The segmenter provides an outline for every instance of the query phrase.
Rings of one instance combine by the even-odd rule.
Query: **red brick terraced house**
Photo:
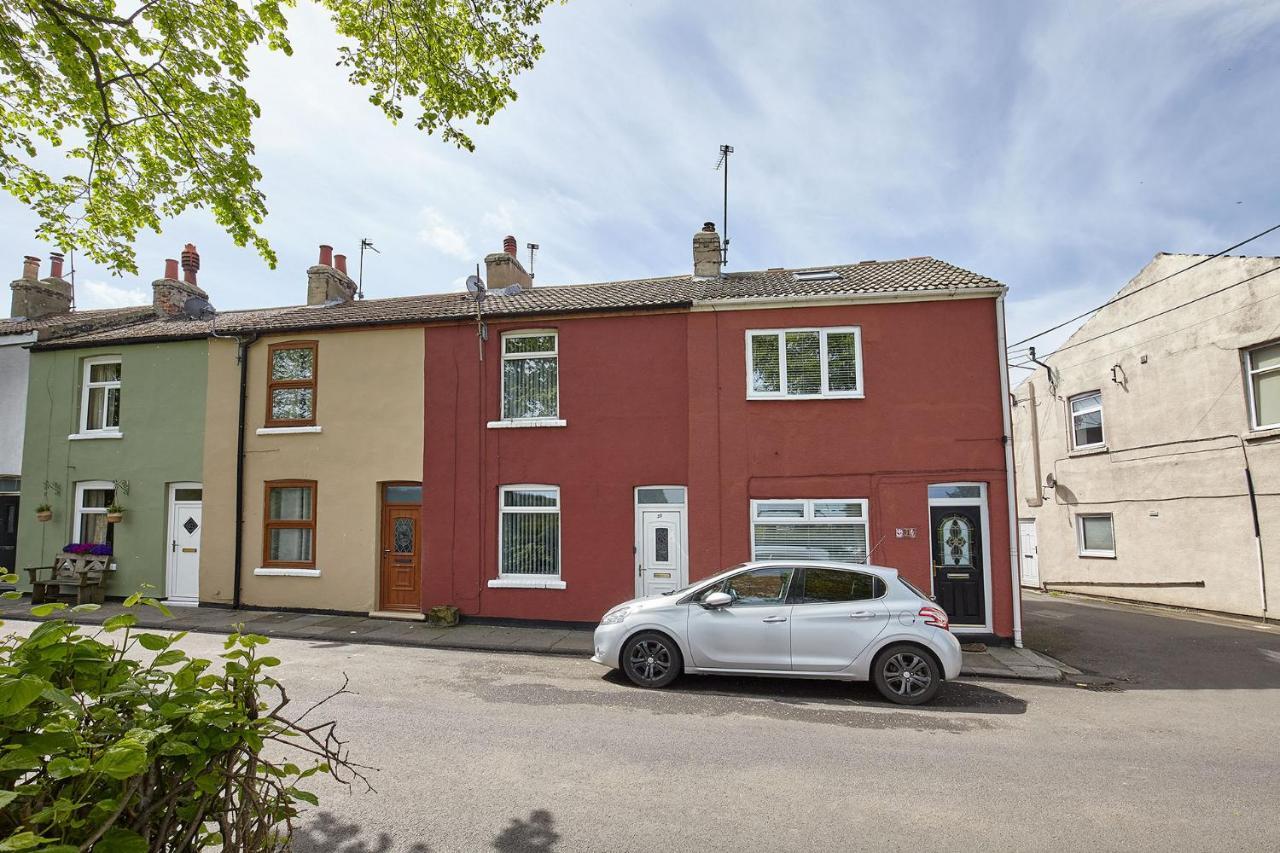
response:
[[[487,258],[490,290],[478,320],[426,327],[422,494],[421,607],[450,603],[474,618],[593,622],[620,600],[677,588],[747,559],[827,558],[892,566],[946,607],[957,633],[1021,642],[1012,502],[1012,468],[1003,322],[1004,285],[929,257],[808,269],[721,273],[718,235],[706,229],[695,236],[693,275],[587,285],[534,287],[512,252]],[[524,285],[514,296],[491,293],[512,281]]]

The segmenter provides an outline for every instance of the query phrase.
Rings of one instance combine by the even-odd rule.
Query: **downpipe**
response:
[[[1001,292],[996,301],[999,369],[1000,374],[1001,404],[1006,473],[1006,500],[1008,516],[1011,592],[1013,619],[1013,641],[1015,647],[1022,648],[1022,616],[1016,488],[1010,402],[1011,398],[1008,376],[1009,367],[1006,344],[1007,338],[1005,325],[1005,293]]]

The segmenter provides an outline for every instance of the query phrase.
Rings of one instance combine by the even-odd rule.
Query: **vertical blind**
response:
[[[749,381],[752,394],[759,396],[803,396],[856,395],[860,390],[858,368],[858,330],[854,328],[756,331],[749,333]]]
[[[507,575],[560,575],[560,528],[559,491],[556,487],[502,488],[500,527],[500,573]]]
[[[558,416],[558,371],[557,336],[553,333],[546,334],[509,336],[503,339],[503,419],[553,418]]]

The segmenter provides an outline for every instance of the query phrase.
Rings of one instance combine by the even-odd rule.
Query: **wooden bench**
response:
[[[101,604],[104,600],[104,572],[106,568],[106,559],[99,557],[85,557],[78,555],[59,555],[52,566],[34,567],[27,568],[32,587],[32,605],[52,601],[63,601],[76,604],[93,603]],[[50,577],[41,579],[40,575],[46,571]]]

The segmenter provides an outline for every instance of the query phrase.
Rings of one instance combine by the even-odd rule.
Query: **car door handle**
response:
[[[861,610],[852,612],[848,615],[853,619],[863,619],[875,617],[875,613],[871,611]]]
[[[783,616],[774,616],[763,619],[762,621],[766,623],[779,623],[787,621],[787,617]]]

